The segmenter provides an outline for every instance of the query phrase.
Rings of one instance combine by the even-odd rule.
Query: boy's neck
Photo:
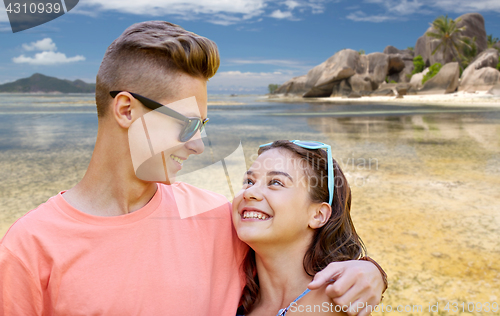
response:
[[[93,154],[86,173],[82,180],[73,188],[65,192],[63,196],[70,205],[85,213],[98,216],[116,216],[126,214],[138,210],[147,204],[154,195],[157,189],[156,183],[142,181],[136,177],[133,170],[128,146],[122,146],[126,141],[122,134],[112,135],[105,135],[99,130]]]

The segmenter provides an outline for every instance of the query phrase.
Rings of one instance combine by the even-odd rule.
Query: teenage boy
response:
[[[179,182],[174,182],[175,174],[189,156],[201,154],[204,149],[200,134],[207,117],[207,99],[206,82],[218,71],[219,55],[215,43],[168,22],[152,21],[132,25],[108,47],[97,75],[96,98],[98,117],[98,132],[94,151],[86,174],[76,186],[53,197],[18,220],[9,230],[0,244],[0,315],[235,315],[244,283],[240,267],[246,248],[237,238],[232,227],[230,206],[223,196]],[[329,288],[328,293],[335,303],[345,305],[362,303],[377,304],[385,285],[378,268],[365,260],[332,264],[317,275],[314,287],[319,287],[332,278],[336,280]],[[145,140],[153,157],[134,158],[131,148],[134,123],[145,120],[157,103],[151,100],[156,100],[165,111],[164,117],[176,122],[166,128],[170,132],[159,135],[144,128]],[[147,181],[156,174],[153,168],[145,172],[138,163],[160,164],[164,181]],[[160,153],[153,148],[152,141],[159,136],[166,141]],[[192,216],[182,216],[186,211],[209,207],[209,212],[194,212]],[[357,310],[351,309],[350,314],[367,315],[365,309]]]

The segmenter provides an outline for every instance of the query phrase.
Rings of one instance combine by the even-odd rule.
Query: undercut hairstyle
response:
[[[338,163],[333,158],[334,180],[334,189],[331,207],[332,211],[330,218],[322,227],[315,229],[312,240],[303,258],[303,266],[306,273],[311,276],[322,270],[331,262],[360,259],[366,253],[366,249],[354,226],[350,215],[351,199],[351,191],[348,183]],[[259,149],[259,155],[271,149],[277,149],[291,154],[293,158],[298,159],[304,167],[303,172],[308,181],[309,197],[312,203],[329,203],[328,174],[328,163],[326,150],[320,149],[306,149],[286,140],[279,140]],[[238,314],[244,315],[251,312],[260,295],[255,255],[255,251],[250,248],[243,263],[246,282],[240,302]]]
[[[207,80],[215,75],[220,64],[219,52],[216,43],[206,38],[185,30],[180,26],[164,21],[149,21],[135,24],[126,29],[108,48],[101,63],[96,79],[96,101],[98,117],[103,117],[106,113],[111,100],[110,91],[128,91],[143,95],[154,100],[161,100],[167,98],[174,97],[178,88],[175,78],[181,73]]]

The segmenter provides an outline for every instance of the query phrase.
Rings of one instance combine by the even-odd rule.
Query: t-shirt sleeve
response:
[[[26,267],[20,259],[2,244],[0,244],[0,315],[8,316],[29,315],[42,315],[43,305],[41,290],[36,284],[37,283],[33,275]]]

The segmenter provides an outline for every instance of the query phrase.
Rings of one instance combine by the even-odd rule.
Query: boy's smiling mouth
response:
[[[182,158],[174,155],[172,154],[171,153],[170,158],[178,163],[182,166],[184,161],[186,160],[186,158]]]

